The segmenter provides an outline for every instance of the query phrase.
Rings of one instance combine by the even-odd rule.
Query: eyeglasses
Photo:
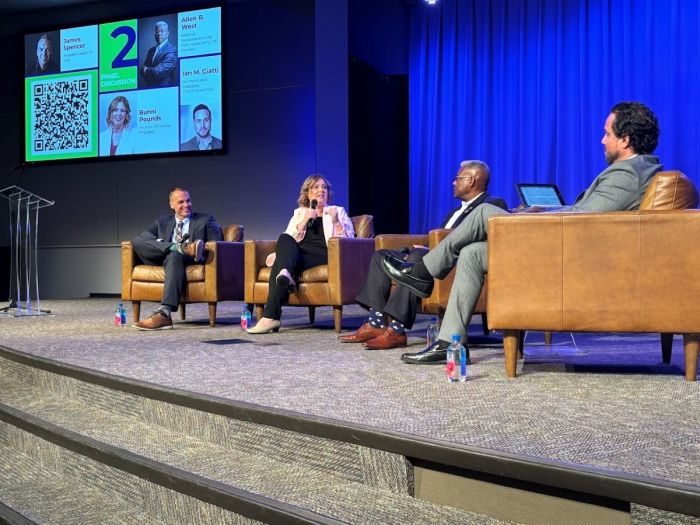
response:
[[[471,178],[471,176],[458,176],[457,178],[456,176],[454,180],[457,181],[464,179]]]

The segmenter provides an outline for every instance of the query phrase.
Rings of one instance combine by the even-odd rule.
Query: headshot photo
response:
[[[177,85],[179,77],[178,72],[177,33],[177,18],[173,15],[159,18],[150,18],[139,20],[139,32],[138,36],[140,64],[139,69],[139,87],[163,87]]]
[[[215,132],[212,129],[221,130],[221,122],[219,105],[209,105],[202,103],[193,106],[186,106],[181,109],[181,118],[182,126],[181,135],[183,139],[189,139],[180,144],[180,151],[201,151],[222,149],[223,144],[221,139],[214,135],[216,133],[220,136],[220,131]]]
[[[59,32],[55,31],[44,33],[25,36],[25,72],[26,76],[33,76],[57,73],[60,73],[59,59],[60,55]]]
[[[136,145],[137,139],[134,121],[135,109],[134,103],[135,93],[121,95],[110,94],[101,96],[100,101],[101,113],[99,140],[99,156],[112,156],[136,153]],[[132,103],[127,97],[132,98]]]

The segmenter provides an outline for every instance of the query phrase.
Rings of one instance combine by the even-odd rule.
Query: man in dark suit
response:
[[[191,199],[188,191],[176,186],[169,192],[169,202],[174,214],[160,216],[149,228],[138,235],[132,242],[134,251],[145,264],[157,266],[164,265],[165,274],[163,298],[160,306],[148,319],[131,325],[142,330],[151,330],[172,329],[171,312],[178,308],[185,287],[185,271],[187,266],[201,262],[205,241],[223,241],[222,230],[211,215],[200,213],[193,213]]]
[[[379,250],[373,255],[368,274],[359,293],[355,299],[358,303],[369,310],[369,319],[353,334],[340,337],[340,341],[349,343],[362,342],[367,349],[384,349],[405,347],[407,343],[405,328],[410,329],[414,323],[418,307],[419,298],[406,287],[399,285],[391,294],[391,280],[382,269],[382,261],[387,254],[412,263],[419,262],[428,251],[427,247],[415,246],[402,252],[391,250]],[[462,162],[453,183],[454,196],[463,201],[460,206],[448,214],[440,227],[450,229],[456,227],[476,208],[485,202],[506,210],[506,202],[502,199],[492,197],[486,192],[490,178],[490,170],[484,162],[474,160]],[[385,321],[387,315],[392,318],[391,324]]]
[[[158,21],[155,26],[154,35],[157,45],[149,49],[145,60],[141,70],[146,85],[150,87],[161,87],[177,85],[178,81],[177,74],[177,64],[178,60],[176,47],[168,41],[169,33],[169,29],[168,24],[164,21]]]
[[[222,141],[211,134],[211,110],[206,104],[198,104],[193,110],[193,122],[195,130],[195,136],[180,145],[180,151],[193,151],[222,149]]]

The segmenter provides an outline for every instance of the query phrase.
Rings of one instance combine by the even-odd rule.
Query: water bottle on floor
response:
[[[117,327],[122,327],[126,325],[126,311],[124,308],[122,303],[118,303],[118,304],[114,313],[114,322]]]
[[[434,316],[431,320],[427,329],[426,348],[437,342],[438,338],[439,328],[439,320]]]
[[[240,319],[241,329],[245,330],[252,327],[252,319],[251,314],[246,305],[244,305],[241,315]]]
[[[467,366],[466,349],[461,343],[461,337],[457,334],[452,335],[452,342],[447,350],[446,369],[445,369],[447,377],[450,382],[462,382],[466,381],[467,375]]]

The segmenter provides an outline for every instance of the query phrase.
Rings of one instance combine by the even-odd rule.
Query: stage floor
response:
[[[217,328],[208,327],[206,305],[188,305],[188,321],[176,321],[174,331],[146,332],[113,326],[114,299],[43,301],[55,316],[36,318],[0,318],[0,344],[27,353],[101,371],[186,390],[453,443],[482,448],[569,466],[597,469],[619,475],[700,486],[700,383],[684,381],[681,338],[675,338],[672,365],[662,365],[659,334],[555,334],[553,346],[544,346],[541,333],[527,334],[524,361],[519,361],[517,379],[506,379],[503,351],[497,338],[473,337],[472,358],[467,383],[448,384],[441,366],[414,366],[401,363],[399,355],[407,350],[367,351],[360,345],[339,344],[332,328],[331,308],[318,308],[316,327],[309,327],[306,308],[285,307],[282,330],[277,334],[250,336],[237,325],[242,303],[221,303]],[[422,349],[429,316],[421,316],[409,336],[409,352]],[[360,326],[365,312],[358,307],[346,307],[344,318],[345,329]],[[142,312],[146,317],[156,305],[143,303]],[[471,332],[477,337],[481,328],[475,323]],[[130,304],[125,305],[131,322]]]

